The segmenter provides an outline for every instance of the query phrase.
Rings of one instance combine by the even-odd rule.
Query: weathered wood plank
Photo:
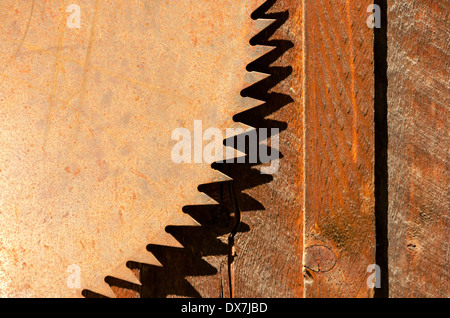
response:
[[[279,137],[279,149],[282,155],[278,172],[273,175],[274,180],[243,191],[264,206],[243,213],[243,222],[249,226],[249,232],[240,233],[236,238],[236,256],[233,267],[234,279],[234,297],[301,297],[303,293],[302,260],[302,246],[303,196],[302,192],[303,168],[302,146],[303,142],[302,97],[302,6],[295,0],[280,0],[278,1],[267,1],[267,18],[272,18],[277,20],[266,32],[263,36],[258,37],[258,43],[276,46],[275,51],[254,66],[254,70],[264,71],[272,74],[272,84],[280,83],[266,94],[260,91],[259,95],[266,101],[265,105],[252,113],[253,123],[248,123],[262,127],[283,127]],[[292,73],[284,80],[286,68],[277,69],[277,67],[292,66]],[[257,12],[259,18],[264,17],[263,12]],[[276,32],[270,37],[271,31]]]
[[[450,297],[450,249],[449,174],[449,114],[450,96],[449,75],[450,63],[449,38],[450,2],[437,0],[388,0],[388,24],[388,107],[389,141],[388,161],[389,166],[389,292],[391,297]]]
[[[372,297],[374,292],[366,285],[368,265],[375,263],[374,167],[374,126],[373,103],[374,92],[373,67],[373,30],[367,27],[367,7],[374,1],[316,0],[304,0],[304,15],[305,41],[304,45],[305,89],[304,95],[305,145],[304,149],[305,163],[305,204],[304,235],[305,297]]]

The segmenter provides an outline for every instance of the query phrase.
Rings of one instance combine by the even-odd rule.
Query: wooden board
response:
[[[438,0],[389,0],[388,5],[388,75],[389,177],[389,292],[391,297],[450,297],[450,249],[449,174],[449,113],[450,98],[449,77],[450,61],[448,41],[450,2]]]
[[[373,61],[373,31],[366,26],[367,8],[372,1],[321,0],[317,1],[307,0],[304,7],[305,47],[305,117],[305,220],[304,257],[305,271],[308,277],[305,281],[305,297],[371,297],[374,291],[366,285],[368,265],[375,263],[374,163],[374,126],[373,103],[374,94]]]
[[[294,100],[269,118],[287,122],[287,130],[280,134],[282,158],[280,170],[272,182],[247,191],[265,206],[265,210],[244,214],[244,220],[250,227],[250,232],[238,236],[234,273],[236,284],[236,297],[373,297],[373,290],[367,287],[367,267],[375,262],[374,160],[374,119],[373,109],[374,89],[373,66],[373,31],[366,26],[368,1],[353,4],[343,1],[305,1],[302,6],[290,1],[278,1],[275,6],[280,11],[288,10],[289,18],[276,34],[295,45],[279,60],[293,66],[293,73],[279,85],[280,91],[290,94]],[[301,267],[305,269],[304,273],[299,272]]]
[[[241,233],[236,237],[236,257],[233,264],[234,290],[234,297],[302,297],[303,291],[302,260],[303,238],[303,193],[303,164],[302,75],[302,8],[296,0],[281,0],[270,6],[276,1],[270,1],[253,15],[257,18],[269,18],[277,20],[268,29],[251,42],[274,46],[274,51],[263,59],[249,66],[252,70],[271,73],[270,85],[257,87],[253,93],[253,97],[258,97],[266,101],[265,105],[244,117],[242,121],[261,127],[276,127],[281,128],[279,149],[282,155],[278,172],[271,177],[271,181],[243,191],[248,195],[260,203],[261,207],[243,213],[243,222],[249,226],[249,231]],[[246,177],[238,179],[242,188],[251,181]],[[244,205],[245,197],[241,197],[240,205]]]

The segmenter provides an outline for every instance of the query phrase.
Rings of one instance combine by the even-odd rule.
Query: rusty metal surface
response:
[[[248,41],[261,28],[249,18],[252,12],[263,0],[167,1],[114,1],[110,0],[76,1],[81,9],[81,29],[67,28],[66,2],[23,1],[2,1],[0,5],[0,120],[0,297],[65,297],[80,296],[83,288],[113,296],[103,277],[109,275],[133,281],[134,277],[124,264],[130,260],[156,264],[157,260],[145,249],[146,244],[177,245],[176,241],[163,230],[168,225],[194,224],[193,220],[181,211],[184,205],[205,203],[209,200],[196,190],[199,184],[221,180],[223,176],[213,171],[208,163],[179,165],[171,161],[172,131],[180,126],[193,131],[193,120],[202,120],[203,129],[233,127],[232,115],[254,105],[240,97],[239,92],[254,79],[246,77],[245,65],[262,53],[261,48],[249,46]],[[67,267],[74,264],[81,268],[81,288],[69,288]]]

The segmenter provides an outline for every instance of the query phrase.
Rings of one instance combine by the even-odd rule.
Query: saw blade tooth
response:
[[[96,287],[92,288],[86,288],[98,294],[111,298],[116,298],[116,295],[111,288],[109,284],[104,281],[101,282],[101,283],[93,285]]]
[[[138,278],[135,275],[132,271],[132,270],[127,267],[126,264],[123,264],[114,270],[111,276],[137,285],[142,285]]]
[[[218,202],[206,194],[202,192],[200,192],[200,204],[203,205],[216,205],[220,203]]]
[[[270,74],[259,72],[251,71],[253,72],[248,72],[245,74],[244,83],[245,83],[243,89],[244,89],[253,85],[256,83],[261,81],[269,77],[270,75]]]
[[[231,107],[230,105],[230,110],[232,114],[230,117],[233,118],[233,116],[240,113],[251,109],[262,105],[266,102],[265,101],[260,100],[250,97],[244,97],[238,96],[240,97]],[[230,122],[234,122],[234,120],[230,118]]]
[[[263,101],[249,97],[244,97],[241,99],[241,103],[243,110],[247,110],[253,108],[263,105],[266,102],[264,101]]]
[[[175,224],[173,221],[171,225],[182,226],[201,226],[200,222],[199,224],[194,218],[193,219],[190,215],[183,212],[179,214],[179,215],[177,218],[178,223]]]
[[[146,250],[143,250],[142,254],[140,253],[137,254],[130,258],[130,261],[133,262],[155,266],[161,267],[163,266],[154,255],[150,252]]]
[[[172,247],[177,248],[184,248],[184,246],[170,234],[165,232],[157,238],[152,241],[151,243],[157,245]],[[173,225],[177,225],[175,224],[170,224]]]
[[[251,60],[250,62],[259,58],[265,55],[271,51],[275,49],[275,47],[273,46],[260,45],[256,45],[254,46],[250,46],[250,52],[249,56],[250,56]]]
[[[265,29],[270,26],[270,25],[276,21],[278,20],[274,19],[257,19],[253,21],[253,22],[257,30],[261,31]]]
[[[219,203],[213,199],[203,192],[197,191],[192,201],[185,205],[218,205]]]
[[[206,170],[202,169],[199,173],[199,174],[203,174],[203,176],[200,180],[199,184],[201,185],[206,184],[222,182],[227,182],[233,180],[229,176],[225,174],[220,171],[213,169],[211,169],[211,166],[208,166]],[[223,153],[219,153],[221,154],[216,155],[215,160],[212,162],[219,162],[223,160]],[[230,122],[228,126],[229,128],[233,123],[234,122]],[[197,192],[193,195],[195,196],[199,193]],[[196,197],[195,200],[196,200],[200,199]],[[222,148],[223,152],[224,148]]]
[[[214,177],[212,181],[210,181],[215,183],[218,182],[225,182],[232,181],[233,179],[227,175],[217,170],[213,170],[214,173]]]
[[[226,175],[217,170],[211,169],[211,166],[199,166],[198,172],[197,176],[198,184],[206,184],[218,182],[224,182],[232,180]],[[223,158],[223,153],[218,152],[215,156],[213,161],[207,164],[211,164],[215,162],[219,162],[224,159]],[[196,191],[194,194],[194,200],[198,200],[197,196],[196,198],[197,193]],[[228,126],[229,126],[233,123],[231,122],[230,122]],[[223,147],[221,150],[223,151]]]
[[[235,122],[233,121],[229,126],[226,131],[226,134],[225,139],[227,139],[246,133],[251,133],[256,132],[256,129],[253,127],[241,122]]]
[[[228,146],[224,146],[224,159],[223,161],[230,163],[236,162],[236,159],[240,157],[245,157],[248,155],[232,147]]]

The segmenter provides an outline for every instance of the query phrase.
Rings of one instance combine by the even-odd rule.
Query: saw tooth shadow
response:
[[[129,262],[127,266],[138,271],[142,287],[110,277],[106,281],[112,286],[134,290],[144,298],[162,298],[176,296],[202,298],[202,293],[188,281],[187,276],[210,276],[218,274],[218,269],[206,261],[204,257],[229,257],[230,248],[226,238],[239,232],[252,232],[247,224],[236,219],[236,204],[240,214],[266,210],[263,204],[245,193],[245,190],[270,183],[273,179],[272,175],[261,174],[257,167],[268,162],[249,162],[249,156],[241,163],[213,163],[212,168],[218,170],[232,178],[230,181],[199,185],[198,190],[205,193],[220,204],[214,205],[206,205],[184,206],[183,211],[195,219],[201,226],[197,227],[185,226],[170,226],[165,229],[182,244],[184,248],[177,248],[154,245],[147,246],[164,267]],[[293,67],[270,66],[295,45],[289,40],[271,40],[272,35],[289,19],[289,11],[268,13],[277,0],[268,0],[251,14],[253,19],[276,19],[273,23],[250,40],[250,45],[260,45],[273,46],[274,49],[247,65],[247,71],[255,71],[270,74],[267,78],[241,91],[242,96],[261,100],[263,104],[233,116],[233,120],[257,128],[268,128],[267,140],[273,137],[271,128],[277,128],[280,133],[288,128],[288,123],[265,118],[294,101],[289,95],[271,91],[278,84],[290,76]],[[282,159],[283,155],[269,145],[264,151],[272,158],[277,157]],[[247,144],[244,149],[235,148],[248,155],[250,150]],[[100,296],[90,292],[84,296],[91,297]],[[234,145],[238,144],[235,136]]]

